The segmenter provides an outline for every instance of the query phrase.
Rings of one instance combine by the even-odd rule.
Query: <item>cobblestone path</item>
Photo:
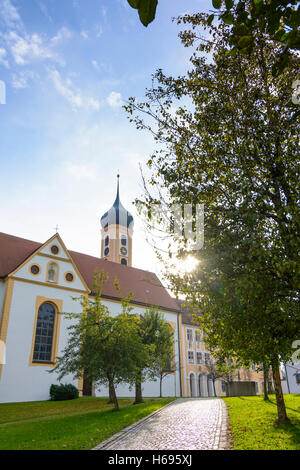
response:
[[[149,418],[143,419],[141,423],[132,426],[122,431],[115,436],[96,447],[95,450],[183,450],[218,449],[226,448],[227,413],[225,403],[220,399],[216,398],[210,399],[179,399],[150,416]]]

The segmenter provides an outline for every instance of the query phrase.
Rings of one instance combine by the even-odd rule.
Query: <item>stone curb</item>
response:
[[[221,405],[222,411],[221,415],[222,415],[220,426],[218,434],[218,443],[216,449],[220,450],[224,450],[228,449],[228,432],[229,418],[227,406],[223,399],[222,401],[221,399]]]
[[[150,414],[129,426],[125,428],[119,432],[115,434],[108,439],[102,442],[97,446],[90,450],[105,450],[110,444],[114,443],[120,439],[121,439],[129,432],[134,428],[138,427],[140,425],[155,415],[161,412],[167,407],[177,402],[182,400],[182,398],[178,398],[178,399],[171,402],[165,405],[159,409]]]

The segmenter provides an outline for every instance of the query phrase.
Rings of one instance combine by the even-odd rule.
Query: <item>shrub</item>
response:
[[[53,401],[68,400],[75,399],[79,397],[79,392],[77,388],[71,384],[64,384],[56,385],[52,384],[50,388],[50,400]]]

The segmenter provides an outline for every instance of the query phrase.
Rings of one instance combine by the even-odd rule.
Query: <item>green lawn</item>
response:
[[[275,394],[270,396],[270,402],[265,402],[261,396],[253,397],[224,398],[228,408],[230,425],[233,441],[233,449],[238,450],[300,450],[300,395],[284,395],[288,417],[292,424],[284,425],[276,425],[277,413]]]
[[[0,450],[86,450],[92,448],[127,426],[146,416],[174,400],[174,398],[152,399],[145,399],[145,404],[133,405],[133,399],[120,399],[120,406],[121,410],[117,412],[113,410],[113,405],[107,405],[107,399],[97,398],[80,398],[75,400],[55,402],[48,401],[24,403],[0,404]]]

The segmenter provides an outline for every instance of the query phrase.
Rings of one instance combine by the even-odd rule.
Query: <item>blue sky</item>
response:
[[[125,0],[0,0],[0,80],[6,84],[6,104],[0,104],[0,231],[43,242],[52,236],[58,223],[59,232],[68,248],[95,256],[100,256],[100,217],[113,203],[116,190],[116,173],[120,171],[121,199],[125,207],[136,214],[131,202],[142,194],[139,163],[144,165],[155,146],[149,134],[139,132],[128,121],[122,105],[130,96],[143,97],[144,91],[151,83],[151,75],[158,67],[171,74],[182,74],[187,70],[189,57],[192,51],[183,47],[177,36],[179,29],[170,19],[184,12],[205,11],[211,9],[211,0],[160,0],[156,20],[146,28],[139,21],[136,10],[131,9]],[[145,240],[141,224],[136,217],[133,263],[136,267],[157,271],[156,261],[152,250]]]

